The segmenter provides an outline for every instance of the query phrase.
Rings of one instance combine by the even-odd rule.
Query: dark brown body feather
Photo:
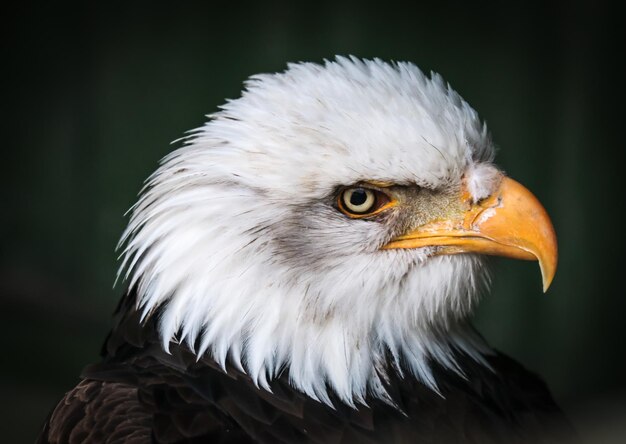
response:
[[[401,411],[373,398],[356,410],[335,400],[336,409],[332,409],[294,390],[283,375],[272,383],[273,393],[256,388],[247,376],[231,368],[225,373],[208,357],[199,360],[183,345],[171,344],[171,355],[162,350],[156,330],[157,313],[140,326],[134,295],[130,294],[120,302],[117,324],[105,342],[102,362],[84,369],[82,382],[65,396],[51,414],[39,438],[40,443],[82,443],[86,442],[121,443],[185,443],[189,442],[232,443],[258,442],[269,443],[485,443],[508,443],[571,442],[575,435],[541,380],[504,355],[496,354],[488,358],[492,371],[462,355],[458,357],[466,378],[434,365],[435,374],[442,397],[412,378],[393,377],[389,382],[389,392]]]

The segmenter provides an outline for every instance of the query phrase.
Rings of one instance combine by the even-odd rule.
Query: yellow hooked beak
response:
[[[474,253],[501,256],[526,260],[538,260],[542,274],[544,293],[548,289],[555,275],[558,255],[556,235],[550,219],[542,205],[530,191],[517,182],[504,176],[498,188],[490,197],[473,204],[467,191],[462,191],[460,198],[464,210],[459,216],[430,222],[391,240],[383,249],[437,247],[435,254],[439,255],[448,254]]]

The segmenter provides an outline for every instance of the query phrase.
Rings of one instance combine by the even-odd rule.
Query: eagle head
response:
[[[207,355],[225,368],[227,362],[248,374],[257,385],[268,389],[271,380],[286,371],[294,388],[330,405],[330,390],[347,404],[363,403],[368,395],[388,400],[384,382],[390,372],[409,373],[437,391],[430,367],[432,362],[462,373],[454,357],[461,352],[480,362],[489,350],[466,322],[488,279],[483,260],[485,253],[540,261],[546,289],[556,268],[556,243],[553,228],[543,208],[525,188],[506,176],[493,164],[494,146],[476,112],[435,73],[428,77],[412,64],[338,57],[321,65],[310,63],[291,64],[283,73],[255,75],[247,81],[242,96],[223,105],[204,126],[190,133],[182,147],[168,155],[147,182],[122,239],[124,261],[120,272],[138,292],[138,306],[147,318],[160,308],[159,331],[166,350],[171,341],[183,342],[199,357]]]

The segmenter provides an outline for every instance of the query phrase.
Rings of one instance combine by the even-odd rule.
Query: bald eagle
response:
[[[116,312],[115,324],[103,347],[101,362],[86,367],[77,386],[66,394],[49,416],[38,440],[51,443],[116,442],[135,443],[213,442],[312,443],[425,442],[550,442],[570,439],[570,427],[542,381],[514,361],[489,347],[468,321],[473,309],[489,282],[483,259],[487,254],[540,262],[544,292],[553,280],[557,262],[556,237],[548,215],[535,197],[494,165],[494,144],[476,112],[438,74],[425,75],[413,64],[340,57],[322,64],[292,63],[283,73],[252,75],[239,99],[229,101],[202,127],[189,134],[182,147],[165,157],[140,194],[120,243],[123,260],[119,276],[128,286]]]

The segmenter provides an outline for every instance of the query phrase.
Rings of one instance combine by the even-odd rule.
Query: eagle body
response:
[[[284,73],[252,76],[241,98],[229,102],[203,127],[190,134],[184,146],[170,154],[148,180],[120,243],[123,259],[120,274],[128,288],[117,309],[116,322],[103,347],[102,361],[83,370],[82,381],[61,400],[44,426],[38,442],[159,442],[365,443],[390,442],[563,442],[572,438],[571,429],[541,379],[488,346],[468,321],[473,307],[488,285],[484,254],[539,261],[546,290],[556,268],[556,240],[548,216],[533,195],[493,165],[493,145],[476,112],[434,73],[428,78],[412,64],[339,57],[322,65],[306,63],[290,65]]]
[[[226,371],[209,358],[198,359],[185,344],[172,344],[169,354],[164,352],[158,339],[156,316],[139,328],[141,315],[136,310],[135,296],[131,293],[120,303],[118,322],[105,343],[102,362],[88,367],[83,371],[83,379],[57,406],[40,438],[41,443],[83,443],[87,442],[128,443],[170,443],[193,442],[222,443],[480,443],[537,443],[570,442],[573,436],[569,425],[541,379],[504,355],[496,352],[490,353],[485,366],[460,353],[457,358],[464,375],[437,366],[432,370],[440,388],[438,394],[414,378],[394,376],[386,383],[394,405],[373,398],[367,400],[367,405],[354,409],[333,398],[333,406],[325,405],[295,390],[283,373],[271,383],[271,392],[257,387],[247,375],[230,366]]]

